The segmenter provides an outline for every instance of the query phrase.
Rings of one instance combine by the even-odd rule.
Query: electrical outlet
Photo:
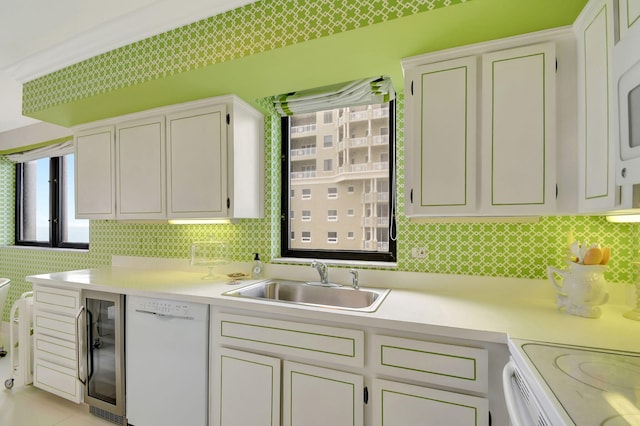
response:
[[[418,248],[414,247],[413,249],[412,247],[412,257],[415,258],[425,258],[427,257],[425,248]]]

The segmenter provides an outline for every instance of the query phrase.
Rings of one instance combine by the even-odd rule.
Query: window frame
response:
[[[22,234],[22,222],[23,208],[22,204],[24,189],[24,163],[16,163],[15,210],[15,229],[14,244],[17,246],[24,246],[69,249],[89,249],[89,243],[64,241],[63,236],[64,225],[65,187],[66,182],[65,179],[63,156],[49,157],[49,241],[40,241],[26,240],[19,238]]]
[[[289,196],[290,192],[290,177],[288,172],[290,168],[290,150],[291,118],[287,116],[281,116],[281,174],[280,178],[281,194],[280,235],[280,248],[281,256],[285,258],[320,259],[355,261],[371,261],[392,263],[397,262],[397,245],[394,237],[396,226],[395,221],[397,204],[396,203],[396,181],[395,176],[396,168],[395,157],[396,131],[389,132],[389,154],[390,158],[388,172],[390,192],[389,230],[390,234],[389,241],[389,252],[384,252],[357,250],[333,250],[294,248],[289,248],[290,238],[290,233],[288,212],[290,211],[291,205]],[[396,101],[392,99],[389,103],[389,129],[396,129]]]

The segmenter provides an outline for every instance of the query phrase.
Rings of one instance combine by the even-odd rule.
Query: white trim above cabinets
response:
[[[232,218],[261,218],[264,214],[264,120],[262,115],[238,98],[230,95],[160,108],[80,126],[74,129],[76,144],[76,217],[88,219],[148,220]]]
[[[402,61],[405,77],[405,208],[408,217],[443,216],[521,216],[568,213],[576,209],[575,146],[575,42],[571,29],[567,27],[466,46],[406,59]]]

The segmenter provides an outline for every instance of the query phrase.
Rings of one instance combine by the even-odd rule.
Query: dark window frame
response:
[[[282,257],[310,259],[325,259],[355,261],[373,261],[393,263],[397,261],[397,249],[396,238],[389,237],[389,251],[385,252],[345,250],[304,249],[300,248],[293,249],[289,247],[290,238],[289,218],[288,213],[290,209],[290,178],[288,172],[290,168],[290,137],[291,117],[281,117],[281,203],[280,226],[280,249]],[[396,197],[395,191],[396,185],[395,173],[396,169],[395,157],[396,131],[389,131],[389,154],[390,158],[389,165],[390,209],[389,213],[390,221],[389,228],[390,234],[395,235],[396,225],[395,221]],[[389,104],[389,129],[396,129],[396,103],[393,99]]]
[[[49,172],[49,241],[41,241],[25,240],[21,239],[22,231],[22,226],[23,208],[22,204],[24,188],[24,167],[23,163],[16,163],[15,232],[15,245],[20,246],[26,246],[69,249],[88,249],[90,244],[81,242],[68,242],[63,240],[64,220],[64,210],[65,202],[64,195],[65,181],[64,164],[63,157],[50,157]]]

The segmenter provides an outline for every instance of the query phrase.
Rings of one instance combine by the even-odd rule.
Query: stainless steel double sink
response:
[[[374,312],[380,306],[390,289],[360,288],[356,289],[352,287],[311,282],[273,279],[222,293],[226,296],[281,302],[285,303],[366,312]]]

